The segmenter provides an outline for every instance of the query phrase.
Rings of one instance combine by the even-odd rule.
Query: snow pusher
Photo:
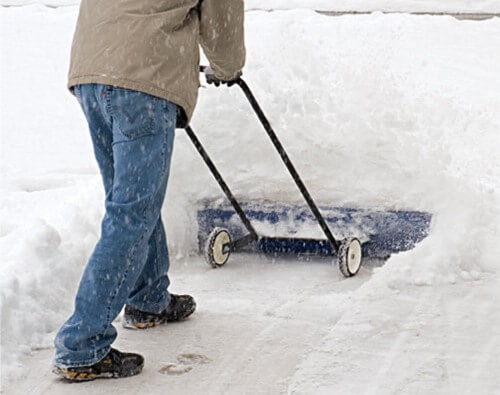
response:
[[[318,208],[256,99],[246,82],[240,77],[233,83],[240,87],[272,142],[306,202],[308,206],[275,204],[259,202],[238,202],[198,139],[190,125],[185,129],[189,137],[229,201],[229,204],[222,204],[212,201],[203,201],[197,215],[199,227],[198,239],[203,249],[207,263],[215,268],[224,266],[233,252],[244,252],[259,251],[264,253],[306,255],[310,254],[331,256],[335,257],[334,261],[342,274],[346,277],[356,276],[361,266],[363,257],[387,258],[392,253],[411,249],[418,242],[427,236],[431,218],[431,214],[414,211],[381,211],[358,209],[327,207]],[[250,220],[265,223],[267,228],[277,225],[281,222],[292,221],[299,226],[315,221],[319,226],[325,238],[284,237],[264,236],[257,233]],[[204,72],[205,66],[200,66],[200,72]],[[341,236],[335,238],[334,233]]]

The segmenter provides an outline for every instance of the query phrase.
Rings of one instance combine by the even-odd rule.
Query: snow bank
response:
[[[481,271],[496,270],[499,266],[499,250],[495,241],[499,234],[498,194],[500,163],[497,156],[500,100],[498,94],[500,83],[497,73],[500,23],[496,21],[480,23],[462,22],[449,18],[374,15],[356,18],[342,17],[335,21],[304,11],[253,14],[248,23],[250,56],[246,75],[303,177],[320,203],[360,207],[410,208],[434,213],[431,237],[413,252],[393,258],[389,264],[396,279],[421,284],[472,279]],[[226,95],[208,89],[202,96],[193,126],[201,125],[211,135],[207,143],[215,158],[224,158],[223,174],[234,174],[232,181],[238,194],[254,199],[269,198],[276,201],[300,199],[277,157],[238,91],[231,91]],[[228,150],[220,141],[225,140],[232,121],[238,134],[238,144]],[[235,151],[234,161],[229,161],[231,151]],[[236,109],[237,117],[231,115],[231,107]],[[208,114],[203,110],[211,106]]]
[[[318,203],[362,207],[411,208],[434,213],[431,236],[413,251],[393,258],[373,276],[379,286],[396,288],[406,284],[440,284],[474,279],[499,268],[498,236],[500,173],[499,143],[500,109],[498,66],[500,62],[500,21],[466,22],[447,17],[419,17],[375,14],[366,16],[330,18],[309,11],[253,12],[247,15],[248,64],[244,74]],[[102,193],[82,115],[75,100],[64,90],[70,42],[77,10],[73,7],[54,10],[36,7],[0,9],[0,87],[2,138],[2,190],[0,246],[0,289],[2,337],[2,373],[15,374],[19,352],[49,345],[54,332],[68,314],[80,274],[96,239],[102,210]],[[237,88],[200,89],[200,102],[192,125],[238,197],[294,202],[301,199],[243,97]],[[221,196],[218,187],[182,131],[178,131],[168,194],[164,212],[172,255],[178,257],[196,252],[195,213],[199,199]]]
[[[95,182],[86,180],[78,183],[75,187],[35,192],[30,192],[13,187],[1,191],[7,195],[7,208],[2,209],[1,215],[7,222],[2,224],[2,236],[0,240],[0,250],[2,254],[0,289],[2,341],[1,345],[2,359],[2,374],[10,379],[21,373],[19,359],[20,354],[29,354],[32,349],[52,347],[54,331],[68,316],[68,309],[71,305],[81,273],[97,239],[99,230],[95,225],[99,223],[102,213],[95,201],[95,193],[89,188]],[[33,203],[59,211],[56,215],[51,214],[50,223],[43,216],[37,217],[37,210]],[[61,199],[69,199],[71,195],[76,204],[67,204]],[[92,187],[96,189],[101,186],[96,184]],[[63,192],[65,197],[61,198]]]
[[[334,11],[358,11],[417,12],[500,12],[500,4],[494,0],[476,0],[472,2],[465,0],[446,0],[442,1],[430,0],[323,0],[246,0],[245,2],[247,9],[262,9],[271,10],[286,9],[305,8],[317,10]]]

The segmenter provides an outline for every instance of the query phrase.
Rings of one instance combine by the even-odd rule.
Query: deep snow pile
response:
[[[412,208],[434,213],[431,235],[413,251],[393,258],[374,275],[374,287],[400,287],[409,284],[443,284],[473,280],[500,267],[498,246],[499,226],[500,159],[498,155],[500,120],[499,74],[500,21],[461,22],[449,17],[414,17],[402,15],[328,18],[310,11],[252,12],[247,14],[248,63],[244,74],[314,196],[322,203],[360,207]],[[76,102],[64,89],[70,42],[77,8],[51,10],[39,6],[19,9],[0,9],[0,92],[2,202],[0,244],[0,290],[2,337],[2,374],[11,376],[20,370],[16,364],[19,353],[50,344],[54,331],[67,315],[79,276],[97,236],[102,208],[102,194],[83,119]],[[239,197],[294,202],[301,199],[238,89],[200,89],[200,102],[192,125]],[[182,131],[178,131],[167,200],[164,210],[172,257],[196,253],[195,211],[200,199],[220,196],[220,191]]]

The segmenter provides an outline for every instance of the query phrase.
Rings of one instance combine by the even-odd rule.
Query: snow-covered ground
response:
[[[359,207],[413,208],[434,213],[431,235],[411,252],[392,257],[382,268],[366,267],[356,279],[344,280],[324,262],[273,261],[252,256],[235,257],[224,270],[210,271],[196,255],[196,210],[199,199],[221,196],[218,188],[182,131],[178,131],[169,189],[164,211],[172,256],[173,291],[192,292],[200,303],[199,313],[187,322],[140,334],[121,331],[118,346],[145,354],[147,362],[144,374],[128,380],[71,387],[71,392],[109,393],[110,388],[151,393],[318,393],[496,393],[500,388],[500,315],[494,301],[499,296],[500,238],[500,135],[500,19],[481,22],[458,21],[453,18],[379,14],[330,18],[306,10],[247,13],[248,64],[244,74],[318,202]],[[4,393],[58,394],[69,390],[49,374],[54,332],[71,311],[74,293],[82,270],[98,236],[103,197],[84,120],[78,105],[65,89],[69,47],[78,8],[50,9],[38,6],[0,9],[0,85],[1,175],[0,234],[1,382]],[[294,202],[301,200],[238,89],[202,89],[193,126],[239,197]],[[158,372],[169,363],[185,373],[177,376]]]

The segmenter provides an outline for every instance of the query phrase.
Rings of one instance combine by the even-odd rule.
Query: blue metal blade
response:
[[[391,254],[409,250],[428,235],[432,215],[425,212],[402,210],[375,210],[320,206],[320,210],[336,238],[357,237],[362,243],[364,257],[388,258]],[[249,252],[284,253],[299,255],[335,255],[331,245],[320,239],[324,238],[318,224],[316,234],[308,236],[318,240],[302,241],[284,240],[283,237],[307,236],[303,234],[304,230],[309,231],[318,223],[306,205],[273,204],[266,202],[245,202],[240,205],[257,230],[269,231],[274,234],[263,233],[258,236],[271,236],[247,246],[244,250]],[[246,230],[237,215],[229,204],[222,204],[211,201],[203,201],[197,214],[199,229],[198,239],[202,249],[208,236],[214,227],[223,227],[229,230],[233,239],[246,235]],[[272,236],[282,238],[273,241]]]

